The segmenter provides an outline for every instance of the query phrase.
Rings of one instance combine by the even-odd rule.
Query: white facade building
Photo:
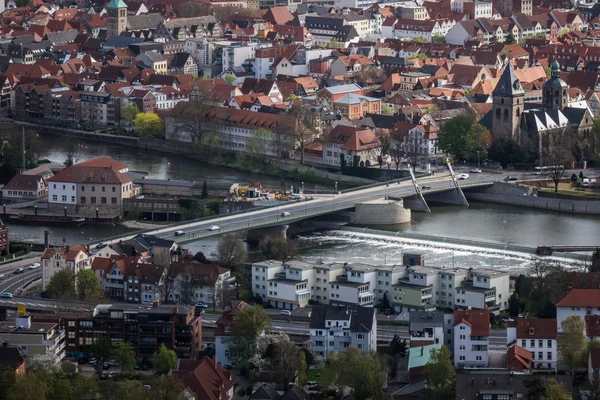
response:
[[[454,330],[453,334],[454,340],[454,365],[457,367],[484,368],[488,366],[488,357],[490,326],[490,315],[489,311],[473,310],[454,311]]]
[[[312,350],[323,359],[327,359],[327,355],[331,352],[344,352],[350,346],[356,347],[365,353],[375,352],[377,348],[377,322],[375,309],[371,307],[360,307],[353,309],[343,306],[314,305],[310,313],[310,340],[312,344]]]
[[[555,319],[540,319],[524,318],[519,315],[517,319],[509,321],[507,325],[507,343],[508,347],[516,345],[532,353],[532,367],[535,369],[556,369],[558,353],[557,340],[557,327]]]
[[[486,309],[496,313],[503,311],[508,309],[508,299],[510,295],[510,277],[508,273],[494,270],[482,269],[470,270],[467,279],[462,282],[461,286],[457,288],[455,304],[457,308],[466,309],[470,308],[479,309]]]
[[[561,300],[556,304],[557,316],[557,329],[558,333],[562,333],[562,329],[561,325],[564,320],[571,316],[579,316],[583,322],[586,315],[600,315],[600,289],[573,289]]]
[[[42,289],[45,290],[50,280],[55,273],[64,269],[69,269],[75,276],[81,269],[90,269],[90,261],[86,246],[81,245],[71,247],[67,246],[64,248],[47,248],[41,256],[42,280]]]

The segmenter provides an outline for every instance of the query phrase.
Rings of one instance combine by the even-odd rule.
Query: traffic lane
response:
[[[281,209],[273,209],[257,211],[242,216],[238,215],[236,216],[222,217],[223,221],[218,219],[213,219],[204,224],[192,227],[185,228],[180,226],[178,230],[182,230],[186,235],[204,232],[211,231],[210,226],[217,225],[221,229],[243,225],[248,223],[261,222],[274,218],[282,218],[281,221],[292,220],[298,216],[298,210],[302,214],[335,204],[342,205],[351,205],[364,200],[372,200],[375,193],[359,193],[350,197],[341,197],[345,195],[331,195],[331,200],[327,198],[282,206],[287,211],[292,214],[287,217],[281,217]],[[386,188],[378,195],[397,196],[408,196],[416,194],[412,184]],[[431,183],[431,188],[447,187],[450,181],[447,179],[441,182]],[[173,232],[168,232],[157,236],[164,238],[177,237]],[[215,229],[214,233],[219,233]]]
[[[38,270],[31,270],[19,275],[11,275],[15,277],[0,284],[0,291],[4,292],[8,292],[12,293],[22,286],[30,281],[35,278],[41,278],[42,275],[41,270],[37,269]]]
[[[40,257],[34,257],[36,258],[32,258],[18,261],[9,265],[6,265],[0,266],[0,273],[11,273],[18,268],[22,267],[24,268],[34,263],[40,263]]]

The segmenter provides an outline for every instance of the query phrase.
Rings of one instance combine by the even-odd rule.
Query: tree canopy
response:
[[[537,158],[537,154],[534,152],[530,152],[520,145],[515,140],[508,138],[501,137],[494,140],[488,151],[488,158],[493,161],[500,163],[504,169],[508,167],[509,164],[521,164],[534,163]]]
[[[259,242],[259,247],[263,255],[268,259],[275,259],[284,262],[290,260],[298,254],[298,251],[294,243],[289,240],[282,237],[266,236]]]
[[[136,117],[140,112],[138,108],[135,104],[127,104],[121,108],[121,123],[123,123],[128,131],[131,131],[133,123]]]
[[[116,362],[120,369],[121,375],[132,372],[135,365],[135,354],[132,345],[128,342],[117,342],[114,347],[113,354],[115,358]]]
[[[451,361],[451,357],[449,349],[444,345],[439,349],[432,349],[430,352],[430,357],[429,361],[425,366],[425,372],[427,392],[427,399],[442,400],[452,397],[454,381],[454,368]]]
[[[584,333],[585,329],[585,325],[582,319],[576,315],[568,317],[561,322],[562,333],[558,338],[558,346],[562,359],[571,371],[573,378],[575,369],[580,364],[582,357],[582,352],[584,351],[586,339]]]
[[[438,147],[444,151],[451,154],[460,159],[476,159],[478,150],[480,152],[489,147],[491,139],[489,131],[481,125],[475,122],[474,118],[467,116],[457,116],[445,122],[438,136]]]
[[[256,349],[255,345],[258,337],[264,332],[270,329],[271,321],[264,310],[261,306],[246,306],[237,311],[234,317],[231,327],[232,341],[230,347],[230,354],[237,354],[237,365],[243,367],[247,365],[249,359],[253,356]]]
[[[247,257],[246,250],[242,241],[233,234],[224,234],[221,238],[217,247],[218,260],[221,265],[228,267],[240,267]]]
[[[46,291],[49,293],[52,298],[61,299],[73,299],[76,297],[75,292],[75,277],[70,269],[64,268],[54,273],[50,279],[46,287]]]
[[[157,374],[162,375],[168,374],[170,370],[176,369],[177,365],[177,357],[176,352],[168,348],[162,343],[158,351],[154,353],[153,360],[153,364],[154,370]]]
[[[153,113],[138,113],[133,121],[134,131],[140,136],[146,138],[150,138],[161,135],[164,131],[163,127],[163,123],[159,116]]]
[[[98,277],[93,270],[89,269],[83,269],[78,271],[76,276],[77,286],[77,292],[79,300],[83,300],[89,297],[94,297],[102,295],[102,287],[100,281]]]

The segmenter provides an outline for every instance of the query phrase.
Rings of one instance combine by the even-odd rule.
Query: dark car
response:
[[[49,299],[50,297],[50,293],[49,295],[48,291],[43,291],[41,292],[40,293],[40,297],[43,298]]]
[[[85,357],[83,357],[78,359],[78,364],[85,364],[89,363],[89,359]]]
[[[506,180],[511,181],[516,181],[520,179],[516,176],[512,176],[510,175],[508,176],[507,176]]]
[[[106,370],[110,369],[111,366],[110,363],[104,362],[102,366],[103,371],[104,370]]]
[[[141,366],[141,370],[144,371],[148,371],[148,366],[144,364],[144,365]]]

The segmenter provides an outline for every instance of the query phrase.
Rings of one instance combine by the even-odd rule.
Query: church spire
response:
[[[512,97],[517,95],[521,95],[525,93],[519,81],[516,76],[511,64],[509,62],[505,68],[493,92],[493,96],[499,96]]]

